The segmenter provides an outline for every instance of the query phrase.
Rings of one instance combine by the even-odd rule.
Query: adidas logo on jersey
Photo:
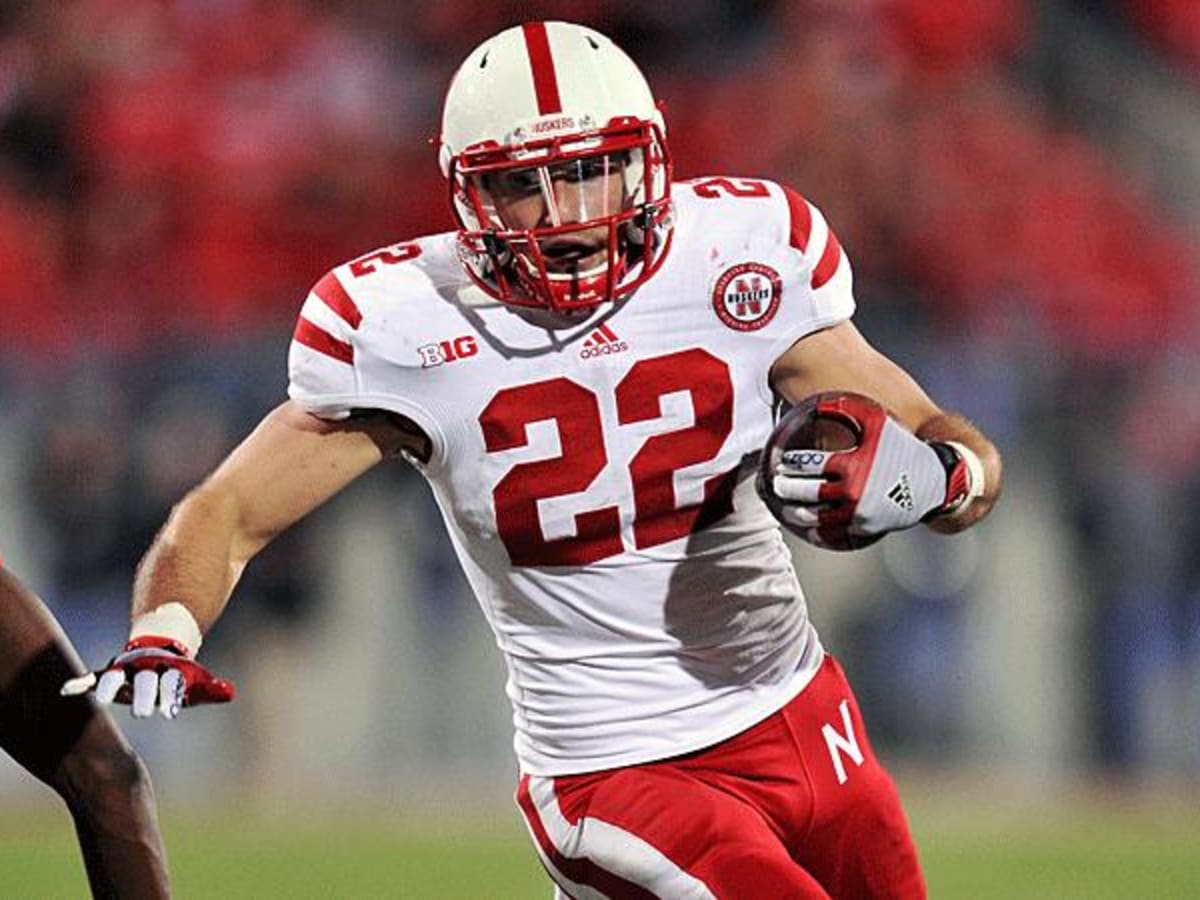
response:
[[[624,341],[620,340],[613,330],[605,324],[601,324],[585,339],[579,356],[584,359],[623,352],[629,349],[628,344]]]
[[[887,496],[895,503],[903,509],[911,511],[914,506],[914,499],[909,480],[906,474],[902,473],[899,480],[888,492]]]

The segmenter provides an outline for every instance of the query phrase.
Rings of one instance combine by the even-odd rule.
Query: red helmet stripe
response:
[[[360,310],[336,277],[333,272],[328,272],[314,287],[311,291],[352,328],[357,329],[361,323],[362,317]]]
[[[562,112],[562,108],[557,77],[550,48],[546,25],[543,21],[523,24],[523,32],[530,60],[539,113],[543,115]]]
[[[326,331],[305,318],[301,317],[297,322],[296,328],[293,336],[295,341],[323,354],[341,362],[352,365],[354,360],[354,353],[353,346],[334,337]]]
[[[821,257],[812,275],[811,285],[814,290],[823,286],[835,273],[840,263],[842,254],[841,247],[833,231],[829,229],[827,242]]]

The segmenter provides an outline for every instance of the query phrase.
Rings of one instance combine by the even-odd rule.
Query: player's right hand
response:
[[[145,719],[156,712],[168,719],[174,719],[184,707],[212,703],[228,702],[234,698],[235,690],[233,684],[215,676],[189,656],[182,645],[167,638],[145,636],[131,640],[120,654],[114,657],[103,669],[66,681],[60,690],[63,696],[78,696],[94,689],[97,701],[105,704],[118,703],[131,705],[132,716]]]

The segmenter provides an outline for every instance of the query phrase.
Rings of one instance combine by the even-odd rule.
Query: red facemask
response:
[[[652,123],[628,120],[586,133],[526,142],[514,147],[482,146],[469,148],[451,161],[451,185],[455,195],[461,253],[473,280],[490,295],[510,305],[565,311],[583,310],[626,296],[647,280],[661,264],[670,239],[669,160],[661,130]],[[472,211],[479,226],[464,221],[459,204]]]

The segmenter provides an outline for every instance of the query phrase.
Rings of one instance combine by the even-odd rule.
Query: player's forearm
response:
[[[928,523],[933,530],[943,533],[955,533],[973,525],[989,513],[999,498],[1002,486],[1002,460],[994,444],[977,428],[966,419],[956,414],[942,412],[924,422],[916,431],[917,436],[928,441],[953,442],[963,445],[975,454],[982,465],[983,481],[979,494],[965,507],[949,516],[941,516],[931,519]]]
[[[179,602],[190,611],[201,631],[206,632],[220,615],[246,563],[254,550],[239,530],[240,512],[235,496],[201,485],[178,504],[139,565],[133,593],[132,614],[135,619],[167,603]]]
[[[411,436],[383,416],[365,417],[336,423],[319,420],[289,401],[272,411],[207,480],[179,503],[140,565],[134,591],[133,614],[135,619],[167,604],[183,604],[203,633],[218,619],[246,563],[272,539],[381,460],[387,452],[414,446]],[[186,631],[193,630],[189,622],[178,623]]]

